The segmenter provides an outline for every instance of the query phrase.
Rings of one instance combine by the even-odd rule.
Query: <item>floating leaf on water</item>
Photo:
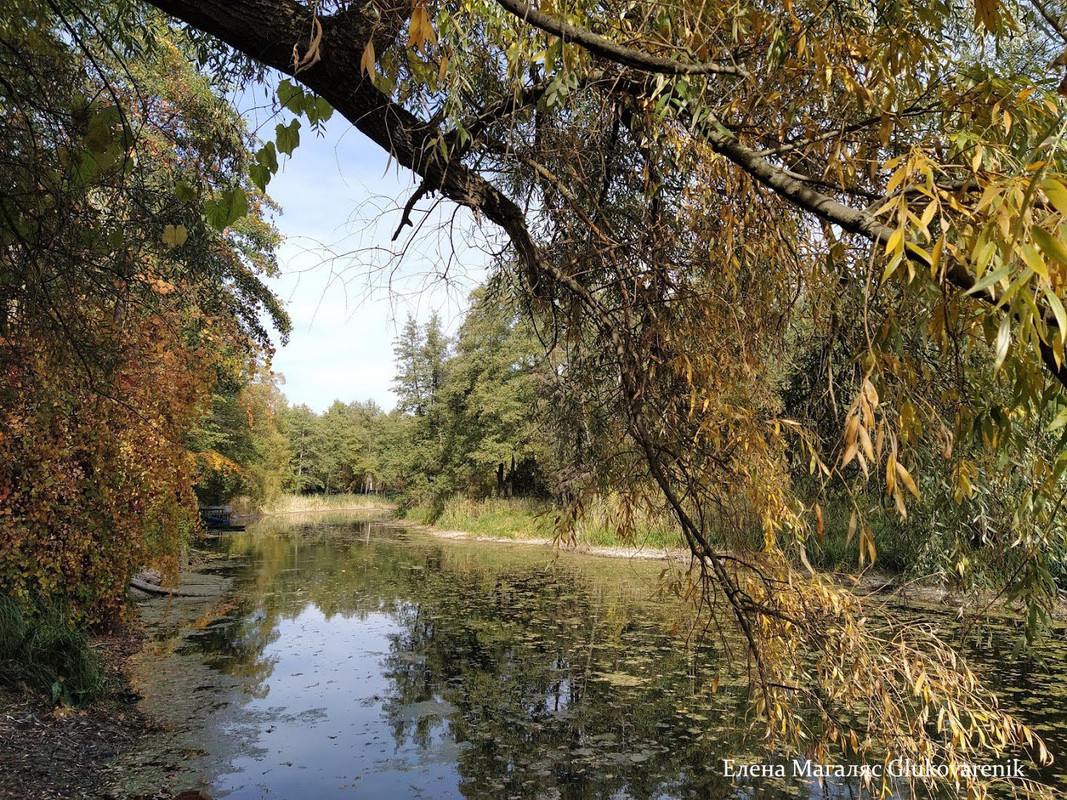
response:
[[[616,686],[632,687],[641,685],[647,682],[648,679],[626,673],[618,672],[609,673],[603,672],[594,673],[594,677],[601,680]]]

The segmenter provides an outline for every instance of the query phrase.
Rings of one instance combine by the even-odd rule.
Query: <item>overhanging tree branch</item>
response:
[[[736,65],[713,62],[695,63],[670,59],[641,52],[623,46],[609,39],[577,26],[561,21],[534,8],[520,0],[497,0],[499,5],[513,15],[535,27],[579,45],[590,52],[614,63],[641,71],[669,75],[709,75],[716,74],[733,75],[748,78],[748,73]]]
[[[378,53],[390,47],[410,9],[405,5],[390,11],[391,18],[372,19],[355,7],[322,19],[321,61],[300,72],[299,80],[325,99],[369,138],[422,178],[428,191],[439,191],[453,201],[483,214],[506,231],[536,293],[545,274],[558,281],[567,277],[543,261],[529,231],[524,211],[513,200],[478,173],[455,160],[443,161],[433,146],[446,135],[436,124],[426,123],[379,91],[362,72],[359,59],[367,42],[374,36]],[[151,0],[153,5],[217,37],[265,64],[292,76],[292,41],[309,28],[313,10],[290,0]],[[701,136],[709,146],[766,187],[799,208],[876,244],[886,243],[894,230],[866,210],[846,205],[776,165],[726,131],[705,125]],[[505,9],[542,29],[565,38],[612,62],[644,71],[665,71],[669,74],[743,74],[738,68],[727,65],[693,65],[638,53],[582,29],[557,21],[515,0],[497,0]],[[975,285],[975,277],[963,266],[955,262],[945,269],[946,282],[966,292]],[[1057,364],[1051,346],[1042,346],[1043,362],[1054,378],[1067,387],[1067,369]],[[634,94],[641,91],[643,80],[619,80],[613,90]],[[1045,310],[1046,323],[1055,330],[1054,317]],[[922,260],[909,250],[909,259]]]

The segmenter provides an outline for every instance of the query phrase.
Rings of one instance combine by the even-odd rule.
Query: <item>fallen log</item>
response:
[[[208,597],[213,596],[217,592],[207,591],[208,592],[184,590],[179,588],[164,587],[160,585],[151,583],[137,576],[133,576],[130,580],[129,585],[134,588],[150,594],[163,595],[167,595],[175,597]]]

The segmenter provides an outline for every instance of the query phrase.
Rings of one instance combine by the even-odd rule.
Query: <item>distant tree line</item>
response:
[[[473,293],[469,312],[455,336],[448,336],[436,314],[423,324],[409,317],[394,343],[396,408],[387,412],[372,401],[335,402],[321,415],[304,405],[288,405],[276,377],[264,372],[217,385],[209,417],[192,434],[193,449],[202,454],[198,494],[202,502],[214,504],[245,494],[255,503],[269,502],[281,494],[385,493],[410,503],[439,502],[450,495],[550,497],[563,492],[561,476],[567,456],[562,419],[549,413],[559,371],[521,313],[499,287],[489,286]]]

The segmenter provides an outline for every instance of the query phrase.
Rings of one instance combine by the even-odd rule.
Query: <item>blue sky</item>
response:
[[[485,236],[496,236],[495,230],[478,228],[468,211],[442,201],[430,214],[417,213],[411,218],[423,229],[413,237],[411,227],[394,243],[390,240],[401,218],[401,209],[415,187],[411,174],[390,163],[386,154],[335,113],[320,138],[303,121],[300,145],[268,186],[268,194],[282,207],[274,221],[285,238],[278,255],[283,275],[269,282],[290,312],[294,327],[288,345],[277,348],[273,369],[284,376],[283,389],[290,401],[323,412],[335,398],[348,401],[372,399],[387,411],[396,404],[390,388],[393,373],[392,342],[410,312],[423,322],[436,310],[450,332],[459,325],[467,294],[482,280],[487,262]],[[248,94],[237,101],[252,129],[271,139],[275,123],[289,120],[274,117],[259,87],[253,104]],[[424,199],[417,208],[428,211],[435,201]],[[447,272],[447,282],[437,277]]]

